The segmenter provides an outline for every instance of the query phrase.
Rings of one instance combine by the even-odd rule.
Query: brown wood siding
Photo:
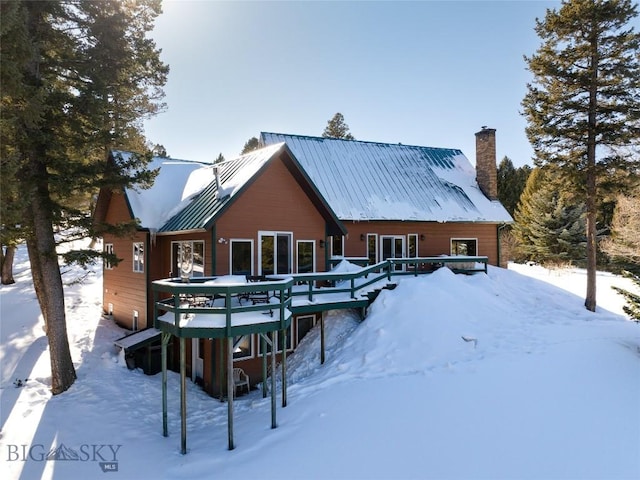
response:
[[[443,254],[450,254],[451,238],[468,238],[477,239],[478,250],[477,255],[488,256],[490,264],[497,265],[497,231],[498,225],[494,224],[468,223],[405,222],[404,222],[348,222],[344,221],[349,233],[345,241],[345,257],[367,257],[367,243],[366,238],[367,234],[390,235],[401,235],[405,237],[409,234],[418,234],[418,256],[435,256]],[[424,235],[424,240],[420,240],[420,235]],[[360,240],[362,234],[366,240]]]
[[[297,271],[295,248],[296,240],[314,240],[316,244],[316,269],[324,270],[324,250],[319,247],[319,240],[325,238],[325,221],[302,188],[293,177],[281,160],[277,158],[268,167],[242,195],[230,207],[221,217],[216,224],[216,237],[227,240],[236,238],[254,239],[254,273],[258,274],[258,230],[269,231],[293,232],[293,241],[294,257],[293,272]],[[228,274],[230,270],[229,260],[230,244],[218,243],[216,247],[217,253],[216,261],[218,274]]]
[[[103,309],[107,314],[109,303],[113,304],[113,319],[120,325],[131,330],[133,326],[133,310],[138,311],[138,329],[143,329],[147,327],[147,270],[149,266],[148,232],[139,231],[131,236],[117,237],[110,235],[105,235],[103,239],[104,244],[113,244],[114,254],[122,260],[119,264],[111,269],[104,269],[103,282]],[[124,195],[119,193],[114,193],[110,202],[105,221],[113,224],[131,219]],[[143,242],[145,246],[145,272],[133,272],[133,242]]]

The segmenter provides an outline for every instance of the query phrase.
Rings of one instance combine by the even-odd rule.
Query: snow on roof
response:
[[[278,142],[285,142],[341,220],[393,220],[438,221],[511,222],[512,218],[499,202],[489,200],[481,191],[477,183],[475,170],[460,150],[358,141],[263,132],[261,136],[262,142],[267,145]]]
[[[181,210],[214,179],[213,166],[200,163],[161,157],[154,157],[147,167],[151,170],[159,168],[159,172],[151,188],[146,189],[136,188],[127,188],[125,192],[134,217],[139,219],[142,227],[157,231],[173,216]],[[123,155],[128,155],[128,152],[117,152]]]
[[[217,163],[213,167],[217,169],[220,185],[218,189],[213,168],[209,167],[211,171],[211,177],[202,181],[209,181],[199,192],[195,199],[182,202],[175,207],[171,215],[166,218],[159,230],[161,232],[170,232],[200,229],[205,229],[211,221],[221,210],[258,172],[268,162],[279,152],[283,145],[281,143],[250,152],[237,158]]]

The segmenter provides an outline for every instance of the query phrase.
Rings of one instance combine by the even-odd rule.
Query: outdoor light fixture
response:
[[[320,248],[324,248],[325,244],[325,241],[321,239],[320,241],[319,239],[319,244]]]
[[[420,240],[423,241],[425,240],[425,235],[423,234],[420,235]]]
[[[360,240],[363,241],[365,240],[365,235],[363,234],[360,235]]]

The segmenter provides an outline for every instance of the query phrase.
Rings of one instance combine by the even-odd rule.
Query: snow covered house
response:
[[[495,129],[483,127],[476,135],[476,165],[475,169],[460,150],[303,136],[262,132],[261,143],[267,145],[282,142],[286,143],[348,231],[346,236],[328,239],[329,256],[364,257],[372,263],[389,258],[446,255],[483,255],[489,257],[489,264],[500,265],[499,227],[513,220],[498,200],[495,139]]]
[[[134,331],[152,328],[158,303],[157,281],[172,279],[160,296],[174,291],[180,281],[195,284],[201,276],[208,285],[213,277],[226,277],[233,284],[238,278],[264,281],[268,275],[296,275],[295,284],[316,272],[327,272],[337,258],[346,257],[362,263],[374,264],[387,259],[450,255],[483,256],[494,266],[499,260],[499,226],[512,220],[497,199],[495,130],[485,128],[477,135],[478,155],[476,172],[460,150],[444,149],[266,133],[261,133],[263,148],[215,165],[160,157],[154,158],[149,168],[160,170],[153,186],[147,190],[100,191],[94,221],[111,223],[139,219],[139,227],[132,237],[103,236],[104,248],[123,260],[117,265],[104,265],[103,309],[120,325]],[[231,363],[237,363],[249,373],[252,385],[258,382],[263,369],[259,357],[267,350],[259,344],[261,332],[286,332],[286,350],[292,350],[330,308],[367,308],[366,294],[351,291],[351,297],[329,306],[311,298],[284,306],[283,294],[267,296],[266,302],[279,303],[283,314],[280,325],[266,326],[270,319],[262,315],[256,330],[246,326],[219,336],[215,328],[190,333],[179,324],[162,323],[162,331],[186,340],[186,374],[213,395],[224,393],[224,356],[233,351]],[[119,342],[122,347],[136,353],[136,363],[154,374],[159,369],[157,358],[161,332],[155,330]],[[235,291],[233,301],[242,305],[243,298],[256,304],[262,299]],[[170,348],[172,368],[177,369],[178,347]],[[410,266],[399,262],[391,267],[400,271]],[[309,281],[309,293],[318,283],[318,279]],[[213,293],[211,309],[219,298]],[[112,152],[112,156],[130,154],[125,152]],[[232,303],[229,295],[222,303]]]

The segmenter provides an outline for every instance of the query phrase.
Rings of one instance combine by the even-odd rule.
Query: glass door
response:
[[[405,258],[405,236],[381,236],[381,259],[386,260],[390,258]],[[398,271],[404,270],[404,265],[395,265],[394,269]]]
[[[292,273],[293,252],[292,245],[292,240],[293,234],[288,232],[259,232],[260,244],[260,275],[285,274]]]

